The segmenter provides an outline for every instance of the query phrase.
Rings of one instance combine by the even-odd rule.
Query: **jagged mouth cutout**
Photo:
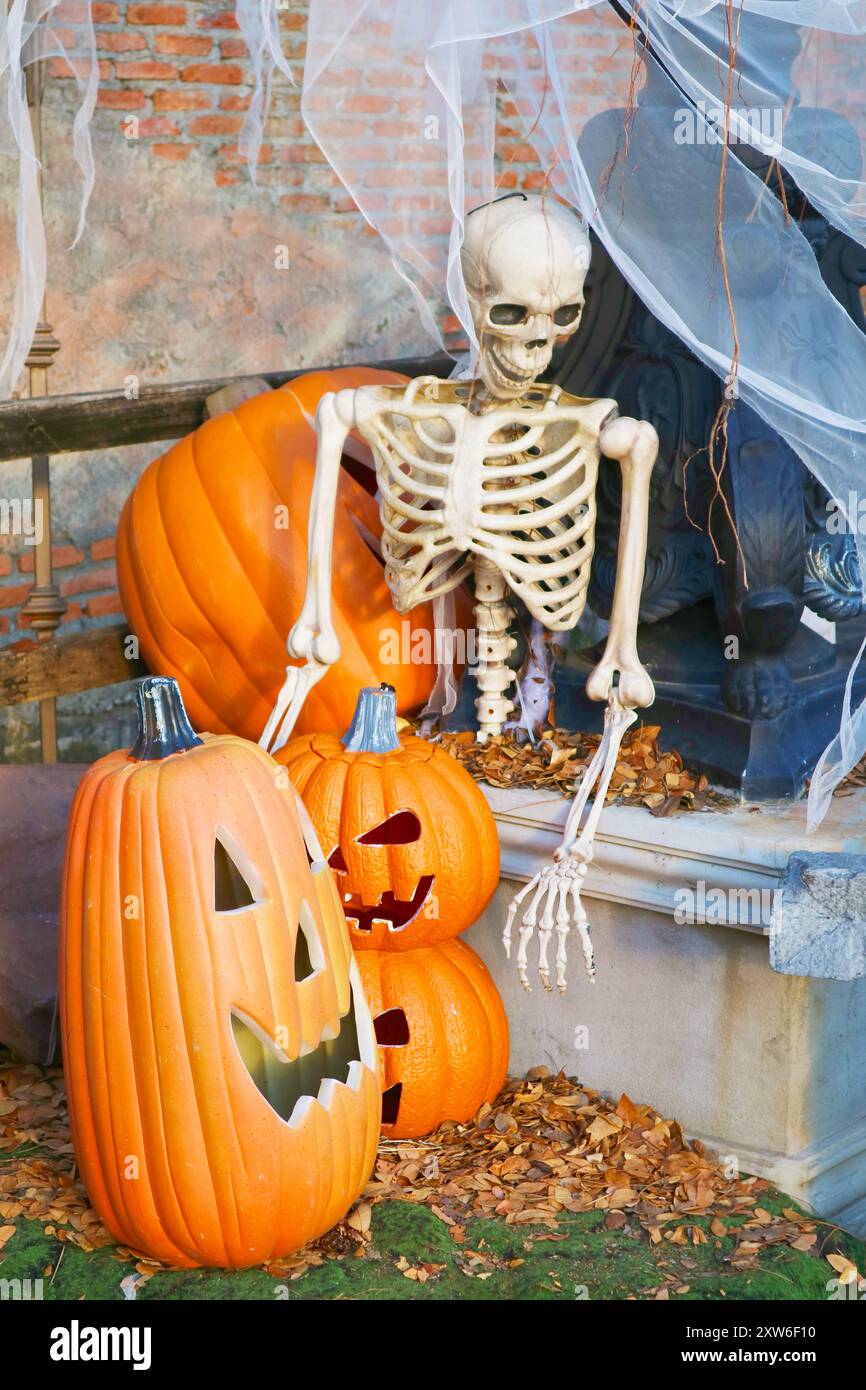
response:
[[[356,995],[353,983],[351,1004],[348,1013],[341,1018],[339,1030],[335,1038],[325,1030],[319,1045],[291,1060],[274,1039],[254,1020],[234,1007],[231,1012],[231,1024],[234,1041],[246,1069],[272,1110],[292,1128],[299,1128],[315,1101],[328,1110],[340,1085],[356,1091],[360,1084],[363,1066],[356,1016]]]
[[[347,922],[357,930],[370,932],[376,924],[385,925],[389,931],[397,932],[409,925],[420,913],[429,899],[434,881],[434,875],[425,875],[420,878],[411,899],[398,899],[390,889],[383,893],[375,905],[364,904],[361,896],[348,890],[348,867],[338,843],[328,858],[328,864],[337,877],[337,884]],[[417,842],[421,835],[421,824],[416,814],[409,810],[400,810],[356,839],[355,843],[362,846],[379,847],[404,845]]]
[[[233,1040],[246,1070],[271,1109],[292,1129],[301,1126],[311,1106],[317,1102],[328,1111],[339,1086],[358,1091],[365,1066],[375,1072],[375,1056],[363,1056],[364,1051],[372,1051],[374,1034],[369,1013],[358,984],[357,968],[353,960],[350,966],[350,1006],[335,1032],[325,1026],[316,1042],[302,1041],[298,1057],[291,1059],[273,1036],[257,1021],[238,1007],[231,1007],[230,1018]],[[216,832],[214,855],[214,906],[217,917],[237,914],[267,902],[262,878],[236,839],[222,826]],[[300,905],[295,946],[294,975],[297,986],[327,969],[327,962],[313,910],[305,898]],[[311,848],[304,826],[305,845],[312,872],[326,872],[325,863],[317,843]],[[369,1042],[365,1048],[359,1035],[359,1020]]]

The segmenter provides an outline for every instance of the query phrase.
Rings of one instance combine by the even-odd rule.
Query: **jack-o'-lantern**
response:
[[[315,413],[320,396],[329,391],[405,381],[403,376],[368,368],[342,368],[299,376],[278,390],[265,391],[206,422],[144,469],[124,507],[117,532],[118,579],[124,610],[149,669],[177,678],[194,727],[259,739],[285,679],[287,635],[301,608],[307,573],[307,530],[316,454]],[[306,698],[296,731],[343,730],[351,717],[358,686],[387,677],[395,686],[401,711],[424,703],[436,675],[431,605],[426,603],[402,618],[393,608],[378,547],[382,524],[375,499],[345,467],[340,471],[334,524],[333,605],[341,656]]]
[[[394,690],[385,685],[361,690],[352,724],[343,738],[323,733],[291,739],[276,755],[303,799],[336,878],[355,949],[405,950],[434,944],[458,935],[478,918],[494,893],[499,877],[499,844],[494,820],[484,797],[470,775],[442,747],[412,735],[397,736]]]
[[[474,1116],[485,1101],[493,1101],[504,1083],[508,1058],[508,1028],[503,1003],[484,963],[467,944],[452,940],[436,947],[404,952],[361,952],[357,957],[380,1048],[383,1078],[383,1133],[390,1137],[418,1137],[428,1134],[446,1120],[465,1122]]]
[[[73,1138],[79,1165],[96,1212],[118,1241],[175,1265],[249,1266],[289,1253],[339,1221],[362,1189],[373,1165],[380,1113],[380,1089],[374,1033],[333,881],[308,818],[267,753],[236,736],[194,735],[174,681],[154,677],[138,684],[140,727],[135,747],[105,756],[85,773],[71,812],[64,873],[60,958],[62,1036]]]

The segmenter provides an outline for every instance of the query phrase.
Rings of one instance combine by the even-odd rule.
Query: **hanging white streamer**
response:
[[[98,76],[90,5],[70,7],[67,0],[17,0],[0,11],[0,152],[9,163],[17,163],[16,239],[18,252],[18,268],[12,321],[0,364],[0,399],[9,398],[18,380],[32,344],[45,293],[47,256],[45,234],[39,191],[39,173],[27,96],[27,68],[38,61],[59,58],[65,61],[73,73],[80,99],[72,129],[72,151],[82,175],[76,243],[83,230],[86,210],[94,182],[94,168],[88,127],[95,106]]]
[[[245,116],[239,139],[239,151],[247,159],[253,184],[257,184],[257,164],[263,138],[264,123],[271,105],[273,75],[276,68],[295,86],[295,81],[291,67],[283,52],[280,33],[277,0],[236,0],[235,16],[253,65],[253,94]]]

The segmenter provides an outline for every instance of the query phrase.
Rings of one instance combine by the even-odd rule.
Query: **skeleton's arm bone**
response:
[[[343,445],[354,422],[356,391],[345,390],[337,393],[328,393],[321,398],[316,413],[317,451],[315,475],[308,520],[307,575],[304,599],[299,616],[289,633],[287,645],[290,655],[330,666],[340,657],[340,645],[333,625],[331,594],[334,520],[337,490]]]
[[[288,666],[285,681],[260,739],[260,745],[274,753],[288,740],[308,692],[340,656],[340,647],[332,619],[331,588],[334,520],[339,473],[344,443],[356,419],[356,391],[346,390],[323,396],[316,412],[317,457],[308,524],[307,576],[304,599],[299,617],[291,629],[287,641],[288,654],[305,660],[303,668]]]
[[[658,434],[648,422],[619,417],[606,426],[599,442],[605,455],[619,460],[622,474],[622,505],[616,577],[610,627],[603,657],[588,678],[586,691],[590,699],[607,700],[615,671],[620,673],[618,694],[622,704],[629,708],[649,706],[655,698],[653,683],[639,660],[637,649],[637,627],[646,556],[650,480],[658,449]]]

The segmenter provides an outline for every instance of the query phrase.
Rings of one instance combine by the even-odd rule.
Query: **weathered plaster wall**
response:
[[[279,79],[257,190],[237,154],[236,140],[248,94],[248,62],[238,53],[228,4],[138,5],[95,5],[103,67],[99,101],[92,127],[97,179],[83,238],[72,252],[79,181],[66,142],[57,138],[73,104],[73,85],[55,69],[45,99],[46,209],[49,243],[48,314],[62,347],[49,378],[54,393],[123,388],[132,377],[144,384],[426,351],[428,342],[383,246],[349,204],[322,166],[310,141],[299,148],[298,94]],[[51,464],[56,577],[69,606],[62,629],[115,620],[120,611],[114,564],[114,531],[121,504],[142,469],[165,445],[59,457]],[[60,703],[61,757],[84,757],[122,740],[129,693],[124,688]],[[0,535],[0,644],[27,635],[17,616],[32,582],[33,552],[21,536]],[[15,177],[11,159],[0,170],[0,259],[4,311],[10,300],[16,272],[14,231]],[[0,715],[0,759],[36,757],[36,709],[26,705]],[[28,497],[29,463],[1,464],[0,497]],[[304,5],[283,16],[290,51],[292,26],[304,18]],[[130,114],[140,119],[133,139],[123,122]]]

